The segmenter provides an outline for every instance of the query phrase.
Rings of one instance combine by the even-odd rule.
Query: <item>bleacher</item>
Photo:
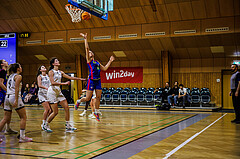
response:
[[[132,89],[128,87],[124,88],[118,87],[120,88],[112,88],[114,87],[108,88],[104,87],[102,90],[101,105],[113,105],[121,106],[125,105],[144,106],[153,106],[157,104],[160,104],[167,103],[167,101],[162,99],[163,97],[163,93],[164,89],[162,88],[157,88],[157,92],[155,88],[135,88],[137,87],[132,88]],[[193,106],[196,107],[208,106],[210,104],[211,100],[211,94],[209,89],[207,88],[200,88],[202,89],[196,88],[187,88],[188,94],[189,96],[186,104],[191,107]]]

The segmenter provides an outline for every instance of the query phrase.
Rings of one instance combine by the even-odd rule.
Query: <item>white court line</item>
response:
[[[226,115],[228,114],[226,113],[220,117],[212,123],[199,132],[195,134],[184,142],[174,149],[167,154],[166,155],[163,159],[167,159],[168,158],[184,146],[192,140],[203,132],[214,124]]]

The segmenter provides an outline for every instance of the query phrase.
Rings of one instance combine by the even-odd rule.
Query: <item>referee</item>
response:
[[[236,118],[230,122],[240,124],[240,93],[239,95],[240,87],[240,73],[238,71],[238,65],[234,64],[231,65],[231,70],[233,74],[232,75],[230,81],[230,85],[231,89],[230,96],[232,95],[233,106],[235,111]]]

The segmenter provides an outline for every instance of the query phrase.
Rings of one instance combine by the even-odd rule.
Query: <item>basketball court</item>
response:
[[[72,80],[70,86],[62,86],[62,90],[65,90],[70,109],[70,122],[78,130],[71,133],[65,132],[64,110],[59,105],[59,113],[51,124],[52,134],[41,130],[41,125],[43,114],[43,107],[37,103],[32,104],[26,103],[27,118],[26,135],[33,138],[33,142],[19,143],[16,135],[5,135],[3,140],[0,144],[0,158],[85,158],[116,159],[129,158],[134,159],[149,158],[178,159],[193,158],[239,158],[240,138],[240,124],[230,123],[235,117],[232,100],[229,95],[231,72],[230,67],[233,63],[240,64],[240,0],[234,0],[20,0],[16,1],[8,0],[1,0],[0,5],[0,60],[5,58],[8,63],[20,63],[23,69],[22,76],[23,85],[30,84],[37,80],[36,76],[38,67],[42,65],[49,67],[49,60],[53,57],[57,57],[61,64],[60,69],[70,76],[87,78],[89,73],[86,60],[84,39],[79,33],[86,33],[90,49],[94,53],[95,59],[106,65],[112,55],[116,58],[107,72],[101,72],[101,79],[103,91],[101,98],[100,109],[103,115],[99,121],[87,117],[90,113],[90,107],[84,117],[80,116],[86,103],[82,103],[78,110],[74,110],[74,104],[80,96],[85,87],[84,82]],[[165,110],[160,90],[165,87],[166,82],[170,82],[171,88],[175,81],[189,89],[190,100],[186,106],[174,106],[169,110]],[[13,110],[11,124],[11,129],[19,130],[19,117]],[[0,117],[4,117],[4,110],[0,108]],[[193,94],[194,90],[199,94]]]

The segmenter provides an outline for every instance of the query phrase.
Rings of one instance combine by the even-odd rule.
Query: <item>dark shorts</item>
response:
[[[2,92],[0,92],[0,106],[3,102],[4,104],[6,94]]]
[[[88,90],[92,91],[96,89],[101,90],[102,90],[101,84],[101,80],[94,80],[88,79],[87,86],[87,90]]]

